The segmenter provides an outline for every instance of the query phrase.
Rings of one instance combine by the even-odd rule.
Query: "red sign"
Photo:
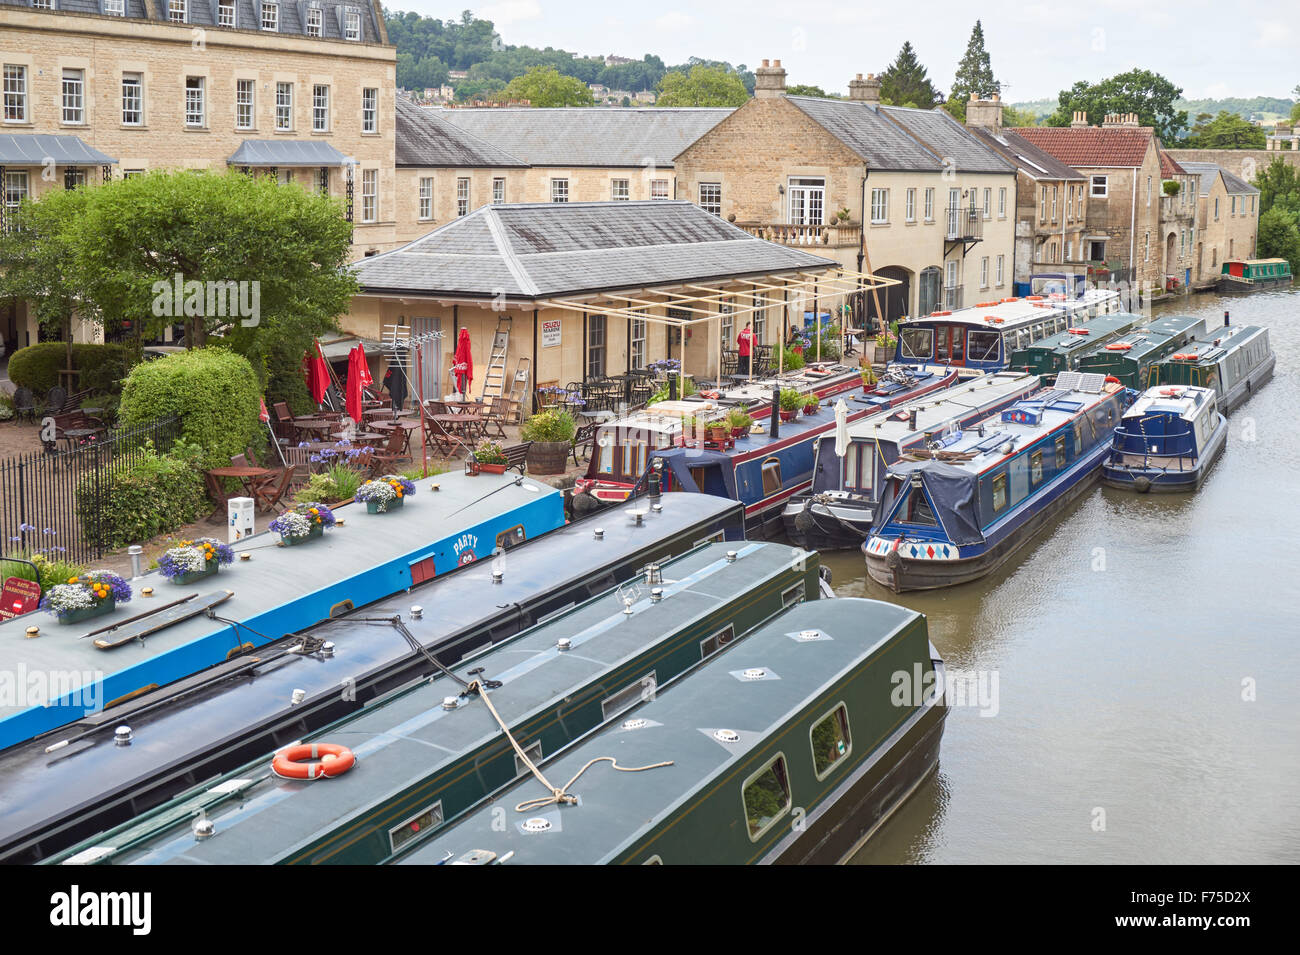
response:
[[[22,578],[11,577],[5,580],[3,589],[0,593],[0,620],[8,619],[37,610],[41,595],[41,590],[38,583]]]

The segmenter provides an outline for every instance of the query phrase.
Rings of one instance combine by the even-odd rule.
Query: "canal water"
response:
[[[868,579],[860,552],[825,553],[837,594],[893,601],[927,614],[931,638],[948,664],[985,690],[949,713],[938,770],[856,857],[858,863],[1300,863],[1300,546],[1300,289],[1229,296],[1201,295],[1156,308],[1156,314],[1197,313],[1218,324],[1228,309],[1234,323],[1268,326],[1278,363],[1274,379],[1229,418],[1230,443],[1199,492],[1192,495],[1134,495],[1097,486],[995,574],[969,585],[931,593],[894,595]]]

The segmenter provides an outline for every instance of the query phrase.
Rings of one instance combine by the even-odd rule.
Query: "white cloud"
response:
[[[504,26],[514,23],[541,18],[542,14],[541,4],[537,0],[503,0],[478,9],[475,14],[480,18],[492,21],[495,27],[499,30]]]
[[[1292,32],[1290,26],[1281,21],[1272,20],[1259,23],[1259,32],[1256,39],[1256,46],[1263,48],[1283,48],[1291,46],[1292,40]]]
[[[670,31],[683,30],[696,22],[694,17],[678,11],[670,11],[655,19],[654,23],[659,30]]]

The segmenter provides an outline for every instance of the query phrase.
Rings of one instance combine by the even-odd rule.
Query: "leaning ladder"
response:
[[[509,343],[509,335],[512,319],[508,316],[499,317],[485,374],[482,396],[485,399],[504,397],[505,389],[506,361]]]
[[[516,423],[521,420],[523,403],[528,393],[529,385],[531,358],[527,356],[521,356],[517,362],[508,399],[510,405],[512,421]]]

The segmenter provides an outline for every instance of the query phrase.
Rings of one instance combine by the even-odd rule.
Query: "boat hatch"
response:
[[[1042,404],[1034,403],[1030,404],[1021,402],[1017,402],[1013,407],[1001,413],[1001,421],[1005,423],[1012,423],[1035,426],[1041,423],[1043,408]]]
[[[1079,400],[1065,400],[1061,399],[1050,403],[1048,409],[1072,413],[1079,412],[1084,406],[1086,402]]]
[[[1004,442],[1004,438],[1005,432],[999,431],[995,431],[975,445],[974,449],[981,453],[990,451]]]

